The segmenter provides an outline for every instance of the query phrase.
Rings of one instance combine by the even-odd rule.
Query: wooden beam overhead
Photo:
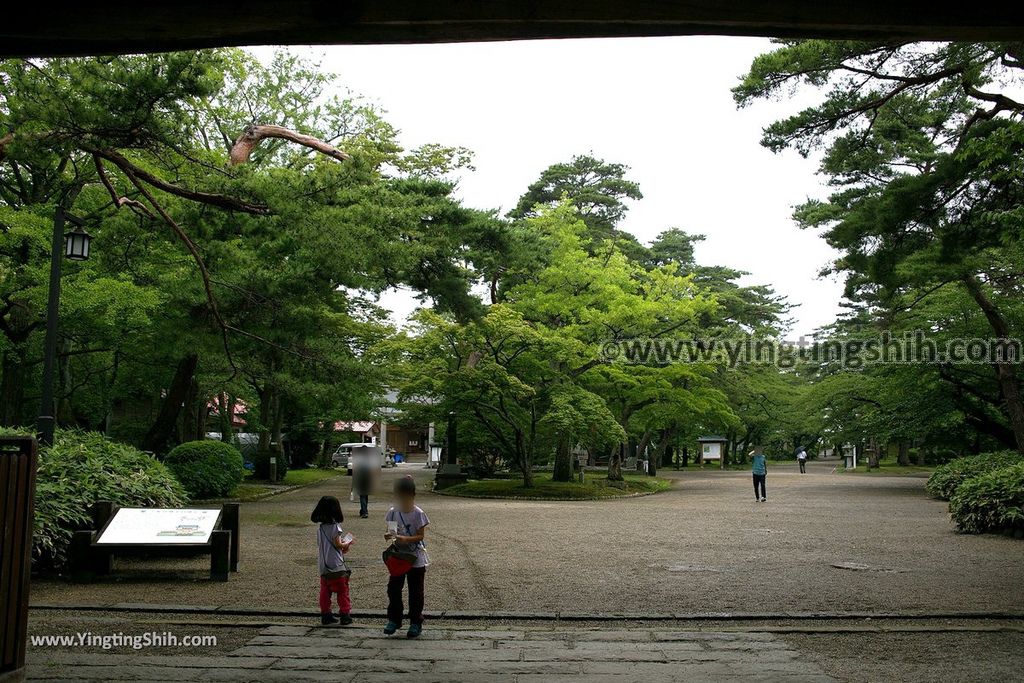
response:
[[[883,0],[451,0],[446,2],[426,0],[252,0],[241,2],[174,0],[80,0],[75,3],[33,6],[23,0],[12,0],[0,22],[0,56],[45,56],[148,52],[235,45],[428,43],[563,38],[689,35],[703,34],[888,40],[1024,40],[1024,2],[954,2]]]

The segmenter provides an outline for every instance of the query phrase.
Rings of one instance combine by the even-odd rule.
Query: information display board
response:
[[[200,544],[208,543],[221,513],[221,509],[199,509],[119,508],[95,542],[99,545]]]

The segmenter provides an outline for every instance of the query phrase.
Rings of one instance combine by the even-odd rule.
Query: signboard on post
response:
[[[221,509],[170,509],[148,508],[119,508],[95,541],[99,545],[180,544],[197,544],[208,543],[221,513]]]
[[[725,456],[729,442],[726,438],[719,436],[712,435],[699,438],[697,441],[700,447],[700,461],[702,465],[708,462],[716,462],[722,467],[724,467],[725,461]]]
[[[240,545],[239,503],[224,503],[218,508],[120,508],[108,501],[99,501],[92,506],[93,530],[74,531],[68,553],[68,564],[74,581],[86,581],[111,573],[115,556],[159,557],[192,557],[203,554],[210,554],[210,575],[212,580],[227,581],[229,573],[238,570]]]

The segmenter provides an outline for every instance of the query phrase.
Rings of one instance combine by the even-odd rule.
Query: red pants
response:
[[[328,579],[321,576],[320,581],[319,606],[321,614],[327,614],[331,612],[331,595],[336,593],[339,611],[342,615],[346,615],[350,613],[351,609],[351,604],[349,596],[349,577],[341,577],[333,579]]]

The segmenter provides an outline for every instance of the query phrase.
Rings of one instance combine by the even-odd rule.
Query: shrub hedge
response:
[[[1021,454],[1015,451],[1001,451],[959,458],[937,468],[927,481],[926,488],[931,495],[943,500],[950,500],[964,481],[972,477],[984,474],[1021,462],[1024,458]]]
[[[179,507],[186,503],[186,494],[169,469],[149,455],[130,446],[108,440],[100,433],[57,430],[53,447],[41,449],[37,474],[33,545],[33,558],[39,565],[59,567],[66,561],[66,553],[73,531],[88,527],[91,520],[89,513],[92,504],[98,501],[110,501],[120,506],[149,507]],[[29,430],[0,429],[1,436],[24,435]]]
[[[981,533],[990,532],[1013,533],[1018,536],[1024,535],[1024,461],[992,471],[968,479],[961,484],[950,501],[950,511],[959,531],[967,533]]]
[[[164,459],[164,463],[168,466],[184,487],[191,498],[211,498],[227,496],[242,482],[244,475],[243,459],[239,450],[230,444],[215,440],[203,440],[183,443],[171,450]]]

